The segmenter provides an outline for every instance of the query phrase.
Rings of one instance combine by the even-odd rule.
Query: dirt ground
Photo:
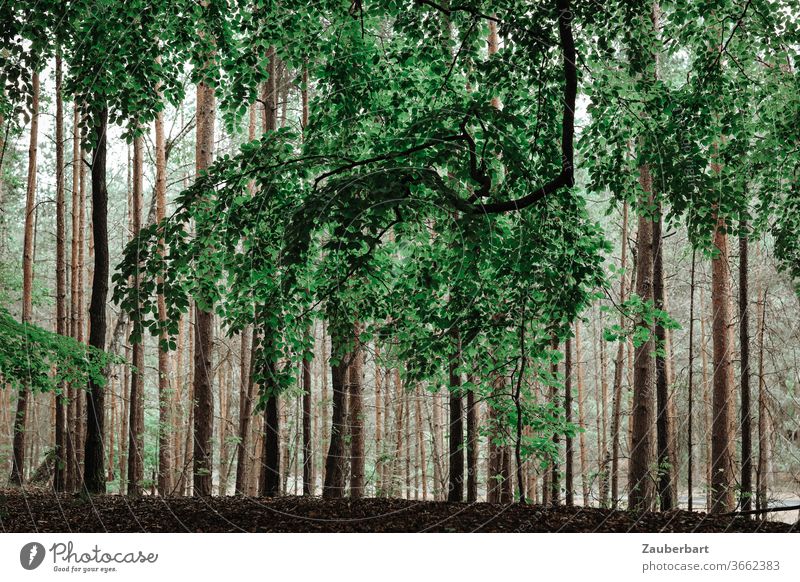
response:
[[[613,510],[557,507],[427,502],[390,499],[334,500],[296,497],[264,498],[229,497],[195,498],[164,498],[147,496],[137,499],[113,495],[87,497],[38,491],[0,490],[0,530],[7,532],[387,532],[798,532],[798,525],[681,511],[637,514]]]

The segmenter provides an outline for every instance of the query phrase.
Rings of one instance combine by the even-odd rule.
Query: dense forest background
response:
[[[0,221],[0,463],[10,484],[139,496],[308,495],[559,504],[652,510],[749,511],[796,503],[800,489],[800,295],[800,256],[798,2],[788,0],[634,2],[361,0],[313,2],[242,0],[14,1],[0,5]]]

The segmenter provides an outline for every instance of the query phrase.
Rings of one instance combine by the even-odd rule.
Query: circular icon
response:
[[[23,568],[27,570],[33,570],[40,566],[45,557],[45,549],[42,544],[35,542],[24,544],[20,552],[20,562]]]

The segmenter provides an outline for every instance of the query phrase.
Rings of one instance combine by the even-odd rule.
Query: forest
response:
[[[797,531],[800,519],[800,111],[798,0],[613,0],[609,2],[557,0],[4,0],[0,10],[0,530],[12,531]]]

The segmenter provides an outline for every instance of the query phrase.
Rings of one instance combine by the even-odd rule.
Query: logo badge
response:
[[[33,570],[40,566],[45,557],[45,549],[42,544],[35,542],[24,544],[20,552],[20,562],[23,568],[27,570]]]

